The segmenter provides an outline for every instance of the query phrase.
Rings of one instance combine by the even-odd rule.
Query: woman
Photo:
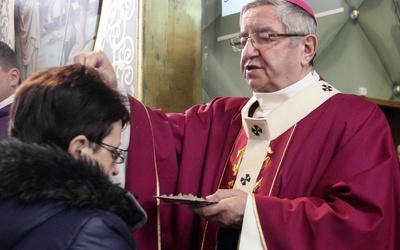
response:
[[[106,86],[102,79],[95,70],[79,65],[70,65],[65,67],[43,70],[34,74],[26,80],[17,92],[11,112],[10,123],[10,139],[2,141],[0,147],[0,249],[137,249],[131,233],[143,225],[147,216],[132,195],[110,181],[110,176],[118,174],[118,168],[116,164],[124,161],[124,150],[117,148],[121,143],[121,132],[123,127],[129,120],[129,114],[123,104],[123,99],[119,93]]]

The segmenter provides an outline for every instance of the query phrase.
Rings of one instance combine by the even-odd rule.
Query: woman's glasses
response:
[[[117,147],[112,146],[105,143],[100,142],[92,142],[107,150],[110,152],[111,152],[113,161],[114,163],[119,164],[123,163],[125,160],[124,155],[127,151],[128,150],[121,149]]]

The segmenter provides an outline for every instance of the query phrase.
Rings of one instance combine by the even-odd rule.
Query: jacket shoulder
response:
[[[90,213],[83,217],[81,223],[77,228],[75,236],[70,245],[69,249],[137,249],[136,244],[131,233],[125,223],[116,215],[107,211],[97,209],[93,209]]]
[[[60,205],[64,208],[59,209],[55,208],[53,216],[49,216],[39,225],[29,232],[29,234],[25,235],[24,240],[19,242],[17,246],[18,249],[109,249],[136,249],[136,244],[128,228],[121,218],[114,214],[108,211],[95,208],[71,208],[62,204]]]

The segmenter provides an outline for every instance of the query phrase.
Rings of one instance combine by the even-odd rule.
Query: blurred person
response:
[[[43,31],[43,19],[39,1],[37,0],[16,0],[15,5],[16,13],[18,17],[16,25],[17,24],[16,34],[18,35],[21,57],[21,79],[24,80],[34,72],[37,70],[38,54],[41,47],[41,43]]]
[[[231,40],[232,49],[241,52],[240,70],[253,93],[252,98],[238,97],[216,98],[209,103],[191,107],[184,113],[166,113],[158,109],[153,110],[129,96],[131,115],[130,141],[126,172],[126,189],[138,194],[142,205],[151,218],[145,226],[134,235],[140,246],[149,249],[359,249],[400,249],[398,234],[400,230],[400,176],[394,144],[386,118],[378,106],[358,96],[342,93],[324,80],[312,67],[318,44],[314,11],[302,0],[257,0],[244,5],[240,17],[240,36]],[[109,86],[117,86],[112,67],[103,52],[96,51],[92,53],[76,55],[75,61],[93,67],[107,77]],[[173,206],[155,199],[154,195],[179,193],[196,195],[218,203],[202,207]]]
[[[70,0],[63,0],[62,4],[67,16],[67,26],[65,42],[63,50],[63,65],[71,63],[73,60],[73,55],[83,51],[88,42],[86,32],[87,20],[88,16],[89,0],[77,0],[79,16],[79,26],[76,28],[75,21],[76,16],[72,1]]]
[[[10,46],[0,40],[0,140],[1,140],[7,137],[8,128],[9,120],[9,115],[11,107],[12,102],[14,98],[14,94],[18,87],[20,82],[20,76],[17,57],[15,53]]]
[[[29,77],[17,91],[11,112],[10,127],[10,138],[0,142],[0,249],[138,249],[131,233],[146,223],[146,215],[133,195],[111,182],[110,178],[119,172],[116,164],[124,161],[124,151],[118,148],[121,143],[121,133],[123,126],[129,122],[129,114],[123,104],[123,97],[116,91],[106,86],[98,73],[92,69],[81,65],[72,65],[64,67],[42,70]]]

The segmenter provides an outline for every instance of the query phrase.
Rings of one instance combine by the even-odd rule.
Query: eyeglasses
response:
[[[294,37],[307,36],[303,34],[284,34],[272,33],[268,33],[265,31],[260,31],[262,32],[257,32],[252,35],[246,36],[239,36],[231,39],[230,45],[232,46],[233,50],[238,52],[243,50],[249,38],[250,40],[251,38],[252,45],[256,48],[269,44],[271,42],[271,38],[282,37]]]
[[[94,143],[105,149],[110,152],[111,152],[112,156],[112,159],[114,163],[119,164],[123,163],[125,160],[124,155],[127,151],[128,150],[121,149],[117,147],[112,146],[105,143],[93,142]],[[111,147],[113,149],[110,149]],[[109,146],[110,148],[108,148]]]

